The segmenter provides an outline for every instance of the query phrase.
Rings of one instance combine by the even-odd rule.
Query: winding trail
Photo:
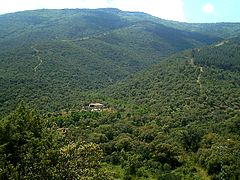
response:
[[[38,54],[39,54],[39,50],[34,47],[30,47],[35,51],[38,61],[39,61],[39,64],[33,68],[35,72],[36,72],[38,68],[43,62],[43,60],[41,58]],[[35,55],[34,54],[34,56],[35,56]]]
[[[105,36],[111,33],[112,32],[104,32],[106,33],[102,33],[97,35],[87,36],[75,39],[66,39],[60,40],[63,42],[75,42],[87,40],[94,38],[98,38],[104,36]]]
[[[202,74],[204,71],[203,72],[203,67],[199,66],[196,66],[194,63],[193,57],[190,61],[190,64],[195,68],[199,68],[200,70],[199,74],[196,81],[197,83],[198,85],[199,83],[200,92],[202,90],[202,86],[201,79]]]
[[[60,41],[65,42],[72,42],[83,41],[95,38],[98,38],[106,36],[114,32],[125,30],[130,29],[137,27],[137,25],[133,25],[125,27],[124,27],[117,29],[112,30],[100,33],[101,34],[90,35],[92,36],[87,36],[79,38],[73,39],[63,39]]]
[[[203,67],[198,67],[200,68],[200,72],[197,78],[197,83],[199,84],[200,88],[201,91],[202,89],[201,77],[203,72]]]
[[[106,36],[114,32],[120,31],[128,29],[131,29],[137,27],[137,25],[132,25],[130,26],[121,28],[112,30],[111,31],[107,31],[102,33],[93,35],[91,36],[87,36],[75,39],[63,39],[59,41],[66,42],[75,42],[89,40],[93,38],[97,38],[101,37]],[[33,68],[35,72],[36,72],[40,65],[41,66],[43,62],[43,61],[39,55],[39,50],[33,46],[31,47],[34,51],[36,53],[32,56],[36,56],[39,62],[34,68]],[[113,79],[109,78],[109,81],[112,82],[112,80]]]
[[[223,41],[215,45],[215,47],[218,47],[224,45],[224,44],[230,42],[227,40],[225,41]]]

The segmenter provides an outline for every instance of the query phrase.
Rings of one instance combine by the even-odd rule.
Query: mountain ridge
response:
[[[162,58],[174,53],[187,49],[207,45],[222,39],[199,33],[185,31],[166,26],[149,19],[149,15],[108,9],[86,10],[70,9],[68,10],[45,10],[27,11],[0,16],[0,21],[1,25],[0,32],[0,55],[1,58],[0,67],[1,84],[5,84],[1,87],[1,103],[6,104],[15,104],[20,99],[33,102],[39,105],[47,102],[50,104],[57,99],[57,106],[68,106],[66,101],[62,101],[62,93],[67,98],[74,94],[77,98],[69,100],[75,102],[82,97],[82,92],[106,87],[158,62]],[[66,93],[62,91],[73,91],[70,93]],[[38,53],[32,48],[33,47],[37,49]],[[23,92],[28,90],[28,94]],[[10,98],[14,94],[14,98]],[[55,109],[54,106],[50,109]]]
[[[0,118],[13,110],[17,104],[21,102],[17,109],[8,116],[0,119],[0,179],[17,179],[25,178],[34,179],[42,177],[46,179],[59,179],[88,177],[94,179],[212,179],[216,180],[229,179],[239,179],[240,175],[240,130],[240,38],[231,38],[238,34],[238,24],[230,27],[223,27],[213,24],[209,27],[159,20],[143,13],[122,12],[115,9],[84,10],[44,10],[13,14],[10,19],[0,16],[0,37],[6,37],[0,41]],[[39,110],[42,116],[25,105],[21,101]]]

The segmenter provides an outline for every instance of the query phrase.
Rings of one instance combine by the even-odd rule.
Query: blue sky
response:
[[[187,22],[240,22],[240,0],[184,0],[184,12]],[[205,7],[206,9],[203,8]]]
[[[180,21],[189,22],[240,22],[240,11],[237,9],[240,9],[240,0],[0,0],[0,14],[25,10],[40,9],[44,8],[49,9],[76,8],[98,8],[111,7],[118,8],[122,10],[133,11],[138,11],[147,13],[164,19]]]

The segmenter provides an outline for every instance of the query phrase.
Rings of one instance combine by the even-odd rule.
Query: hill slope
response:
[[[164,59],[156,65],[133,76],[120,83],[115,84],[93,94],[91,101],[107,102],[107,108],[101,111],[73,111],[56,114],[49,119],[57,126],[66,130],[66,139],[98,143],[104,154],[104,170],[112,172],[115,178],[122,179],[126,178],[147,179],[217,179],[238,179],[240,163],[239,159],[240,137],[240,100],[239,63],[239,39],[233,39],[203,48],[199,48],[182,52]],[[221,55],[216,62],[216,53]]]
[[[86,9],[66,9],[62,10],[44,10],[26,11],[15,13],[3,15],[0,16],[0,21],[1,25],[0,34],[1,39],[0,42],[4,42],[6,46],[9,41],[14,41],[10,44],[13,46],[14,44],[13,42],[20,44],[25,44],[42,41],[51,40],[73,39],[74,40],[78,38],[105,33],[114,30],[131,26],[139,23],[144,24],[147,22],[150,23],[156,23],[162,25],[162,20],[157,18],[157,20],[153,17],[143,13],[134,13],[121,11],[117,9],[98,9],[94,10]],[[198,33],[192,33],[192,35],[198,35]]]
[[[236,37],[240,35],[240,23],[230,23],[226,22],[218,23],[184,23],[172,21],[163,21],[163,24],[169,27],[177,28],[177,29],[190,31],[192,32],[196,32],[209,35],[212,35],[216,37],[227,38],[231,38]]]
[[[1,60],[0,64],[1,97],[1,107],[7,109],[18,101],[23,99],[45,109],[52,110],[70,106],[68,104],[78,104],[82,98],[81,94],[83,91],[99,89],[103,88],[120,80],[159,61],[160,58],[185,49],[211,44],[220,39],[196,33],[171,28],[155,22],[146,14],[125,12],[113,9],[82,10],[76,9],[74,10],[45,10],[27,11],[0,16],[0,54]]]
[[[226,114],[233,113],[237,113],[239,109],[239,99],[240,95],[239,84],[239,63],[240,51],[239,38],[234,39],[207,47],[190,51],[186,51],[182,53],[169,57],[162,61],[157,65],[132,77],[132,78],[108,88],[107,94],[115,98],[122,98],[128,101],[130,100],[140,105],[143,104],[153,112],[164,113],[173,117],[173,114],[184,116],[191,116],[200,118],[205,115],[209,116],[209,113],[218,114],[219,108],[222,109],[221,113]],[[202,112],[199,114],[194,114],[194,112],[198,113],[201,109],[208,112]],[[190,110],[192,114],[187,114]],[[219,120],[219,116],[216,116],[217,119]],[[214,109],[215,105],[217,109]]]
[[[3,23],[0,51],[0,109],[1,115],[11,110],[19,100],[24,100],[42,110],[55,112],[46,115],[46,129],[56,131],[64,136],[64,141],[50,142],[53,146],[66,144],[71,148],[68,143],[76,142],[97,143],[103,152],[103,158],[104,172],[110,171],[115,178],[122,179],[220,179],[238,179],[240,166],[240,131],[240,98],[239,64],[240,50],[239,38],[224,40],[203,48],[199,46],[213,42],[219,39],[200,34],[173,28],[145,14],[125,12],[113,9],[101,10],[55,10],[29,11],[35,16],[29,16],[28,11],[16,15],[28,24],[21,23],[14,25],[16,14],[5,15],[9,18],[0,18]],[[45,148],[40,148],[36,145],[41,134],[34,125],[41,119],[36,113],[22,106],[16,112],[1,121],[1,136],[4,141],[1,149],[3,161],[2,166],[6,175],[17,172],[19,164],[15,162],[13,166],[4,166],[12,156],[12,146],[23,152],[15,156],[30,166],[23,164],[21,170],[27,167],[32,167],[33,160],[49,168],[49,161],[43,157],[46,162],[31,157],[32,153],[41,150],[42,154],[49,154],[49,159],[56,160]],[[106,108],[100,112],[81,110],[83,104],[92,101],[108,102]],[[192,47],[197,47],[165,58],[170,54]],[[42,21],[38,19],[39,13],[47,19]],[[100,14],[108,21],[101,21]],[[62,112],[58,113],[59,109],[67,108]],[[17,171],[7,173],[11,168]],[[75,158],[71,158],[69,168]],[[222,32],[221,36],[225,36],[227,32]],[[77,27],[72,32],[71,27]],[[29,173],[34,176],[30,168]],[[88,160],[85,167],[89,166]]]
[[[220,179],[223,177],[227,179],[238,178],[240,174],[238,170],[240,166],[238,160],[240,157],[239,150],[240,130],[239,132],[240,114],[240,72],[238,67],[240,63],[239,38],[200,49],[196,49],[192,51],[187,51],[167,58],[151,68],[140,73],[125,81],[109,87],[103,93],[111,99],[120,99],[128,104],[135,104],[134,108],[118,105],[121,110],[125,108],[126,118],[124,122],[126,127],[132,130],[127,137],[132,137],[133,145],[137,141],[141,141],[141,148],[130,150],[126,153],[131,154],[133,150],[137,155],[143,154],[148,152],[151,157],[149,161],[145,159],[145,163],[152,167],[151,160],[159,156],[164,158],[155,160],[160,163],[166,162],[166,158],[173,158],[168,162],[172,168],[170,174],[166,175],[167,178],[174,178],[181,177],[184,179],[191,175],[190,179],[196,175],[203,179],[211,178],[216,179]],[[174,151],[174,146],[181,155],[181,146],[188,155],[183,158],[187,161],[179,166],[183,168],[177,170],[174,161]],[[160,149],[157,156],[154,150],[156,146]],[[190,166],[192,170],[187,170],[189,161],[193,161]],[[142,146],[150,149],[144,151]],[[182,159],[177,155],[179,163]],[[179,172],[184,171],[185,177]],[[165,174],[163,170],[160,174]],[[181,143],[180,147],[176,145]],[[116,124],[121,122],[116,121]]]

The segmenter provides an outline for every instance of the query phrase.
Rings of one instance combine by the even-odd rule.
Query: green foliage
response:
[[[99,90],[126,78],[136,72],[155,64],[161,58],[182,50],[212,43],[220,39],[214,37],[206,36],[198,33],[179,30],[162,25],[161,20],[155,21],[155,18],[145,15],[139,19],[134,18],[131,13],[110,9],[84,10],[77,9],[73,10],[45,10],[27,11],[0,16],[0,22],[1,26],[0,31],[0,81],[1,85],[0,90],[0,116],[6,115],[14,109],[14,105],[22,100],[42,110],[54,112],[63,109],[70,109],[74,107],[80,108],[88,99],[85,91]]]
[[[229,38],[236,37],[240,35],[240,24],[239,22],[233,23],[228,22],[214,23],[183,23],[174,21],[168,22],[170,21],[163,21],[162,23],[167,26],[182,30],[193,31],[191,32],[196,32],[208,35],[213,36],[224,38]]]
[[[0,127],[1,157],[1,179],[6,179],[11,178],[16,179],[20,178],[24,179],[41,177],[39,176],[44,174],[48,177],[52,170],[50,166],[48,169],[49,162],[48,155],[53,154],[51,158],[55,159],[56,153],[55,148],[57,141],[52,140],[52,134],[49,130],[44,130],[44,123],[42,119],[33,111],[27,109],[22,104],[18,109],[8,117],[0,121],[1,125]],[[48,148],[50,143],[53,148],[52,149]]]
[[[0,121],[0,178],[3,179],[104,179],[108,179],[108,175],[100,171],[100,163],[102,155],[102,151],[98,145],[91,143],[88,144],[79,142],[66,142],[64,133],[54,127],[47,127],[46,121],[39,116],[36,111],[32,110],[21,104],[15,112]]]
[[[201,141],[202,136],[201,133],[196,130],[196,128],[191,128],[189,129],[188,129],[182,132],[181,139],[182,143],[184,147],[187,151],[192,150],[190,151],[196,152],[198,150],[200,141]]]
[[[210,175],[215,179],[232,179],[230,178],[236,179],[240,176],[239,167],[240,166],[239,161],[240,156],[239,149],[240,147],[239,140],[232,138],[227,139],[216,134],[211,133],[206,135],[203,139],[202,146],[199,150],[197,154],[199,158],[197,158],[201,165],[203,165],[208,171],[209,175]]]
[[[130,148],[134,149],[134,137],[138,137],[139,143],[139,147],[138,151],[144,158],[149,159],[146,164],[153,169],[163,170],[157,173],[160,179],[192,178],[199,179],[203,175],[208,178],[219,179],[223,178],[228,179],[237,179],[239,175],[238,168],[239,170],[239,152],[238,148],[239,134],[239,101],[240,93],[239,88],[238,51],[234,48],[231,52],[229,47],[238,47],[238,38],[230,41],[225,45],[204,48],[193,52],[189,51],[173,56],[162,61],[156,66],[137,74],[133,77],[125,81],[112,86],[105,91],[106,95],[133,103],[146,110],[145,118],[141,118],[136,115],[131,115],[127,117],[133,126],[131,140],[132,144]],[[192,158],[192,164],[188,165],[188,161],[181,159],[187,155]],[[225,69],[221,67],[220,63],[224,64],[231,63],[233,67]],[[224,55],[222,59],[215,57],[214,54],[219,51]],[[204,64],[199,60],[201,59],[213,64]],[[161,135],[160,142],[158,138],[160,133],[165,135]],[[229,57],[227,51],[233,54]],[[167,133],[169,140],[165,140]],[[212,47],[216,50],[211,51]],[[195,171],[190,170],[194,167]],[[153,127],[157,125],[157,129]]]
[[[23,99],[42,110],[45,118],[40,117],[36,112],[22,105],[10,115],[0,120],[0,179],[111,179],[111,175],[117,179],[238,179],[240,175],[239,153],[240,123],[239,38],[230,39],[208,47],[200,48],[200,46],[212,43],[220,39],[197,33],[202,32],[209,34],[215,33],[220,37],[232,36],[238,33],[239,24],[212,24],[206,25],[178,23],[160,20],[143,13],[124,12],[115,9],[77,10],[46,10],[30,11],[0,16],[1,27],[0,32],[0,84],[0,116],[10,111],[18,101]],[[107,108],[98,112],[83,108],[91,102],[107,102]],[[196,46],[199,49],[189,50],[167,57],[173,53]],[[197,32],[182,30],[187,27]],[[222,31],[218,25],[224,25]],[[225,32],[232,27],[232,31]]]
[[[240,43],[239,39],[232,40],[228,41],[224,41],[210,48],[203,48],[202,50],[198,51],[193,51],[193,55],[197,63],[202,65],[205,66],[213,66],[226,70],[234,71],[238,71],[239,73],[240,67],[239,59],[240,57]],[[224,76],[221,77],[224,79]]]
[[[78,144],[72,143],[65,146],[60,149],[61,154],[61,158],[58,160],[60,161],[56,168],[58,168],[58,170],[56,173],[56,178],[59,179],[111,179],[102,172],[100,170],[100,157],[102,156],[102,152],[100,148],[96,145],[91,143],[89,144],[80,145]]]

